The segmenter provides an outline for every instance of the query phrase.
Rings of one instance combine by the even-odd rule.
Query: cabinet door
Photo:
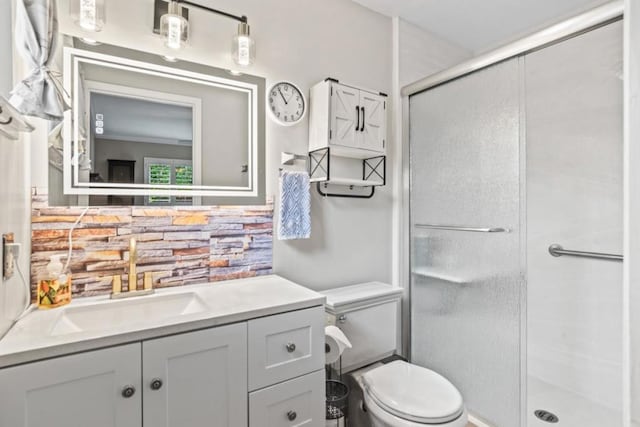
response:
[[[361,117],[360,130],[361,128],[359,147],[368,150],[383,152],[384,148],[384,142],[386,138],[386,98],[382,96],[364,91],[360,91],[360,98],[359,103],[360,107],[363,111]]]
[[[0,370],[0,426],[19,427],[140,427],[142,423],[142,403],[140,385],[141,372],[140,359],[140,343],[117,347],[48,360]],[[123,397],[123,391],[126,386],[132,386],[136,391],[129,397]]]
[[[330,123],[331,133],[331,144],[339,145],[353,148],[357,148],[360,139],[358,127],[360,121],[359,106],[360,90],[335,83],[332,86]]]
[[[325,372],[321,370],[276,385],[259,390],[250,394],[250,402],[249,415],[251,427],[291,427],[295,426],[316,427],[325,427],[325,411],[324,407],[325,397]]]
[[[172,336],[143,342],[144,427],[241,427],[247,425],[247,340],[246,323],[232,325]]]

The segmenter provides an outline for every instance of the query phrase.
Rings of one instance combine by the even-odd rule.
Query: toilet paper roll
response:
[[[341,330],[335,326],[331,325],[325,327],[325,356],[326,364],[331,364],[336,362],[347,348],[352,348],[351,343]]]

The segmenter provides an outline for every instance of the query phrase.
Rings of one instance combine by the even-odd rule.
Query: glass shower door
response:
[[[622,421],[622,262],[599,259],[551,256],[547,248],[556,243],[567,249],[622,254],[623,147],[622,128],[622,22],[619,21],[526,56],[527,212],[527,415],[529,427],[541,427],[551,425],[544,421],[545,412],[557,416],[559,427],[621,427]]]
[[[513,59],[410,97],[412,262],[411,297],[411,362],[433,369],[446,377],[460,389],[468,409],[491,424],[503,427],[520,425],[521,343],[521,300],[523,293],[520,235],[520,59]]]

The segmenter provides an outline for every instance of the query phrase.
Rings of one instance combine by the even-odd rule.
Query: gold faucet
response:
[[[128,291],[132,292],[136,291],[137,285],[137,272],[136,270],[137,256],[136,239],[132,237],[129,241],[129,258],[128,281]]]
[[[134,296],[138,296],[151,294],[154,292],[153,285],[153,273],[149,272],[144,272],[144,283],[143,290],[137,290],[137,268],[136,266],[138,259],[136,239],[132,237],[129,241],[129,255],[128,278],[128,292],[124,293],[122,291],[122,283],[120,274],[113,276],[112,283],[112,290],[111,299],[119,299]]]

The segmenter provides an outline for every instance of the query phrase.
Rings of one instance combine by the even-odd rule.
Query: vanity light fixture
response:
[[[189,33],[189,24],[182,14],[182,7],[178,1],[169,1],[168,8],[168,12],[161,17],[160,26],[160,34],[164,37],[166,46],[172,49],[179,49],[185,45],[188,41]]]
[[[105,23],[105,0],[70,0],[69,2],[70,14],[76,24],[86,31],[95,32],[101,31]]]
[[[253,64],[255,57],[255,42],[250,36],[250,26],[246,21],[238,24],[238,32],[236,36],[234,36],[232,46],[232,54],[234,62],[239,66],[246,67]]]
[[[247,17],[235,15],[219,10],[211,8],[186,0],[168,0],[167,12],[160,17],[159,33],[164,37],[166,46],[173,49],[179,49],[187,43],[189,38],[189,23],[182,10],[183,5],[186,9],[195,8],[220,15],[237,21],[239,22],[237,32],[232,41],[232,57],[235,63],[241,67],[247,67],[253,64],[255,57],[255,42],[250,35],[250,28]],[[156,12],[159,8],[160,2],[165,2],[165,0],[155,0]]]

